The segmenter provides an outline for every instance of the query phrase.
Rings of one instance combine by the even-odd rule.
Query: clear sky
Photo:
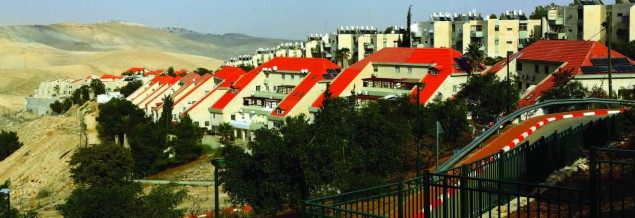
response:
[[[154,27],[180,27],[206,33],[242,33],[254,36],[274,38],[303,40],[308,34],[334,32],[338,26],[374,26],[380,29],[395,25],[405,26],[408,5],[412,5],[413,21],[426,21],[433,12],[466,13],[474,9],[478,12],[487,15],[494,13],[498,15],[506,10],[522,10],[528,14],[532,12],[535,6],[548,4],[552,2],[563,5],[570,4],[574,0],[403,0],[314,0],[310,1],[302,0],[107,0],[103,1],[89,0],[1,0],[0,26],[17,25],[48,24],[66,22],[92,23],[109,20],[118,20],[143,24]]]

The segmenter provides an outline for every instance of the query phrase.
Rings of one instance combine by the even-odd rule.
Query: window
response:
[[[209,126],[209,121],[205,121],[205,126]]]
[[[281,74],[281,78],[284,79],[285,79],[285,74]]]
[[[520,23],[519,26],[519,31],[527,31],[527,23]]]
[[[517,85],[518,90],[522,90],[522,82],[518,82]]]
[[[539,73],[539,66],[537,63],[535,66],[535,73]]]
[[[499,39],[495,39],[495,45],[499,45]]]
[[[456,31],[455,27],[456,28],[454,23],[453,25],[452,23],[452,32],[455,32]]]
[[[507,31],[512,31],[512,28],[507,28]]]
[[[509,45],[512,45],[513,43],[513,41],[507,41],[508,46]]]
[[[438,71],[435,69],[430,69],[429,73],[434,76],[438,75]]]
[[[231,115],[231,120],[236,120],[236,115],[234,114]]]
[[[261,85],[260,87],[259,85],[255,87],[256,92],[257,91],[260,91],[261,89]]]
[[[522,71],[522,68],[523,64],[522,63],[518,63],[517,61],[516,65],[517,71]]]
[[[373,66],[373,72],[378,72],[378,67],[377,66]]]
[[[623,15],[623,13],[618,13],[617,15],[618,17],[622,17]]]
[[[460,86],[456,85],[453,85],[453,92],[458,92],[458,87]]]
[[[397,66],[396,65],[394,69],[395,73],[400,73],[400,68]]]
[[[216,119],[216,114],[212,114],[212,119]]]
[[[545,64],[544,69],[545,72],[543,73],[548,74],[549,74],[549,70],[548,65],[546,65]]]
[[[412,72],[412,67],[407,67],[407,70],[410,75]]]
[[[573,30],[570,28],[567,30],[571,33]]]
[[[294,75],[289,75],[291,76],[291,80],[295,79],[294,78]]]
[[[499,31],[499,25],[495,25],[495,31]]]

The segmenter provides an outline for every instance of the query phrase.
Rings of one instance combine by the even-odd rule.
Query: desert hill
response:
[[[199,67],[217,69],[227,57],[253,52],[257,47],[271,47],[286,40],[265,39],[237,34],[216,35],[212,34],[204,34],[177,28],[158,29],[138,24],[122,23],[99,23],[93,24],[64,23],[60,24],[0,27],[0,88],[0,113],[5,110],[18,111],[24,108],[24,97],[30,95],[40,82],[47,80],[82,77],[87,75],[114,74],[119,73],[133,66],[154,69],[164,69],[171,66],[193,70]]]

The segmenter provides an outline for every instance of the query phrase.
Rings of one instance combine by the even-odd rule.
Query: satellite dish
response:
[[[278,69],[278,67],[277,66],[273,66],[273,71],[277,71]]]

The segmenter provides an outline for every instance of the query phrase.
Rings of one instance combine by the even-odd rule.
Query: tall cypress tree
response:
[[[400,46],[403,47],[411,47],[411,9],[412,5],[410,5],[408,11],[407,16],[407,20],[406,33],[404,33],[404,38],[401,43]]]
[[[163,109],[160,117],[157,124],[158,124],[159,128],[162,129],[166,130],[167,133],[171,130],[172,122],[172,115],[173,105],[174,103],[171,97],[172,96],[167,96],[164,101],[162,107]]]

